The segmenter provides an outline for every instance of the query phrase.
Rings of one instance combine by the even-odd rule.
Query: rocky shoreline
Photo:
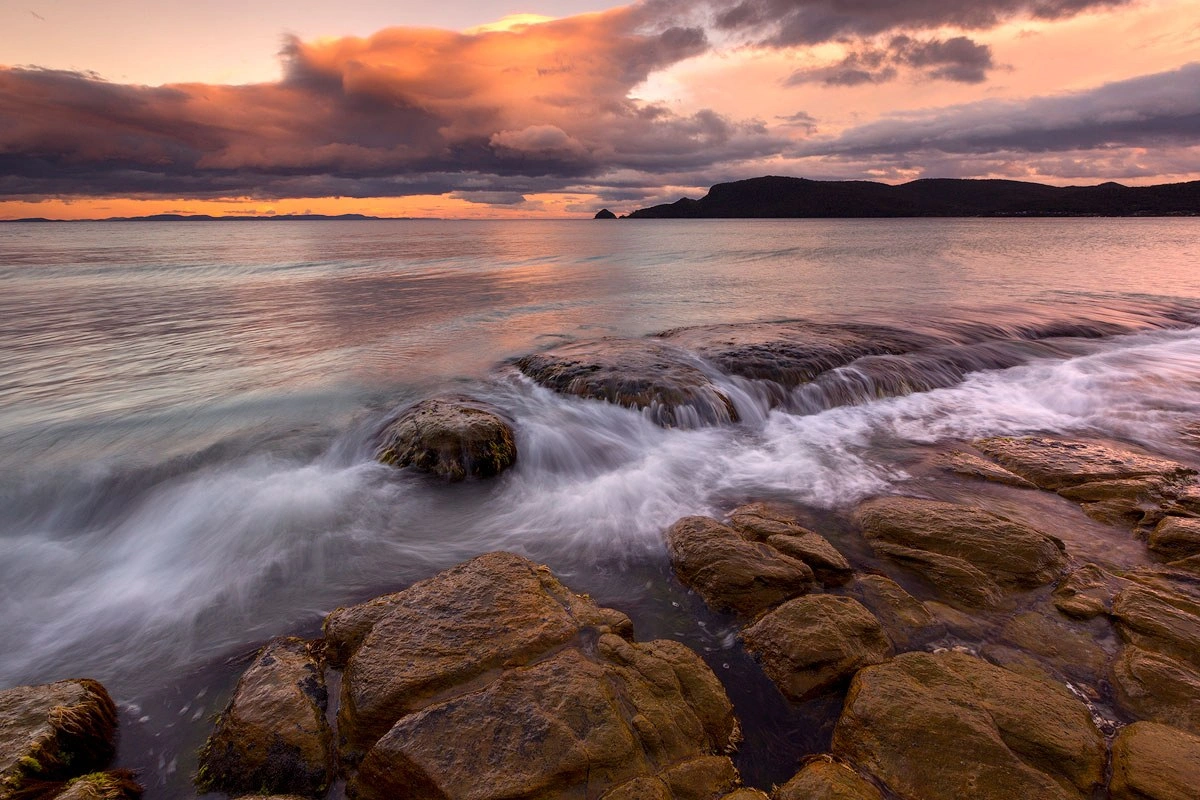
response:
[[[739,717],[730,696],[738,671],[717,672],[687,645],[667,639],[640,642],[628,615],[575,593],[545,567],[515,553],[489,552],[397,592],[329,613],[319,639],[280,637],[265,643],[239,681],[198,758],[197,791],[242,796],[463,799],[732,800],[1009,798],[1013,797],[1184,800],[1200,787],[1200,479],[1194,465],[1111,441],[1025,435],[949,443],[924,464],[930,481],[838,511],[835,528],[780,498],[749,498],[718,517],[685,516],[662,534],[676,579],[740,629],[740,644],[778,691],[777,704],[799,707],[816,699],[839,708],[821,750],[782,768],[793,776],[775,786],[744,786],[737,749],[757,720]],[[715,362],[749,380],[769,380],[764,393],[786,406],[785,393],[850,362],[951,348],[929,334],[787,324],[671,332],[651,339],[571,346],[522,359],[516,367],[553,391],[639,408],[661,426],[736,424],[737,408],[706,369]],[[118,710],[95,681],[77,680],[0,691],[0,798],[131,798],[142,794],[134,775],[113,766]],[[448,481],[488,479],[519,463],[511,420],[500,410],[466,397],[445,395],[415,405],[378,433],[378,460]],[[1101,525],[1142,549],[1130,566],[1098,560],[1059,534],[1063,527]],[[1051,499],[1062,519],[1038,517]],[[954,481],[953,497],[925,490]]]

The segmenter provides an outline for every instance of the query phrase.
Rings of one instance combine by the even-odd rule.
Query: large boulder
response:
[[[606,339],[569,344],[523,357],[516,362],[517,368],[540,385],[560,393],[604,401],[643,411],[656,423],[665,427],[689,428],[736,422],[739,416],[730,398],[713,384],[694,356],[679,348],[653,339]]]
[[[466,398],[442,397],[422,401],[409,408],[381,433],[381,443],[375,453],[376,459],[383,463],[399,467],[412,467],[452,481],[460,481],[468,477],[486,478],[498,475],[516,462],[517,454],[512,427],[498,410],[486,404]]]
[[[742,637],[747,649],[758,657],[765,671],[785,696],[794,701],[803,701],[844,683],[861,668],[886,661],[892,654],[892,646],[878,622],[862,604],[852,598],[832,595],[809,595],[791,600],[764,615],[752,626],[743,631]]]
[[[238,683],[232,699],[220,717],[215,730],[200,752],[196,783],[201,792],[220,791],[230,794],[260,792],[322,797],[334,775],[334,754],[331,730],[326,720],[327,694],[323,674],[306,641],[280,637],[265,645]]]
[[[984,607],[999,604],[1006,592],[1034,588],[1056,580],[1066,565],[1066,553],[1061,541],[1033,528],[978,507],[907,497],[886,497],[868,501],[858,508],[857,519],[873,549],[879,554],[916,571],[932,584],[947,601],[965,607]]]
[[[774,792],[770,800],[883,800],[883,795],[877,787],[844,764],[828,756],[822,756],[808,761],[797,774]]]
[[[962,653],[949,651],[938,654],[909,652],[881,665],[865,668],[855,676],[833,736],[833,753],[867,771],[903,800],[1008,800],[1019,797],[1035,797],[1045,800],[1085,800],[1103,784],[1106,745],[1084,705],[1061,687],[1023,676]]]
[[[667,641],[634,643],[628,617],[570,592],[544,567],[512,554],[492,552],[359,609],[340,609],[326,620],[327,645],[345,659],[339,727],[348,766],[359,765],[346,787],[349,797],[436,800],[548,800],[553,797],[716,799],[735,789],[740,780],[727,755],[740,736],[731,706],[718,679],[696,654],[683,645]]]
[[[31,783],[65,781],[105,767],[114,755],[117,720],[117,709],[104,687],[94,680],[80,679],[33,686],[20,686],[0,691],[0,798],[19,797]]]
[[[1149,722],[1137,722],[1123,729],[1112,744],[1112,777],[1110,785],[1111,800],[1194,800],[1200,792],[1200,737],[1168,726]]]
[[[1195,470],[1182,464],[1160,457],[1093,442],[1070,441],[1040,437],[998,437],[975,442],[976,447],[1011,471],[1032,482],[1041,488],[1055,491],[1091,483],[1144,478],[1179,480],[1195,474]]]
[[[715,610],[730,610],[751,617],[782,601],[810,590],[814,584],[814,571],[803,562],[783,554],[768,544],[750,541],[731,528],[711,518],[696,516],[678,520],[667,532],[667,548],[676,574],[684,584],[693,589]]]
[[[1200,734],[1200,672],[1185,661],[1130,645],[1123,648],[1113,667],[1113,684],[1119,704],[1139,717],[1190,731]]]
[[[767,543],[782,554],[803,562],[811,568],[820,581],[828,585],[843,585],[852,575],[852,567],[846,558],[824,537],[803,527],[792,517],[763,503],[753,503],[736,508],[730,515],[729,524],[747,539]]]

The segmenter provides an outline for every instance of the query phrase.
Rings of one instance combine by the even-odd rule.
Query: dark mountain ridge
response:
[[[1137,216],[1200,215],[1200,181],[1130,188],[1113,182],[1092,186],[1058,187],[1028,182],[1004,180],[924,179],[895,186],[871,181],[818,181],[795,177],[767,176],[714,185],[706,196],[698,200],[688,198],[631,212],[629,218],[830,218],[1078,216]]]

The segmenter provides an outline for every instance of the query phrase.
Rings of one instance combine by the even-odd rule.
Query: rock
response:
[[[772,795],[771,800],[883,800],[883,796],[879,789],[845,765],[828,756],[822,756],[807,762],[799,772]]]
[[[1200,669],[1200,601],[1182,594],[1158,590],[1132,582],[1122,590],[1113,601],[1112,613],[1122,638],[1131,645],[1189,663],[1193,669]]]
[[[518,369],[540,385],[560,393],[600,400],[644,411],[654,423],[666,427],[692,428],[739,421],[737,410],[727,395],[712,384],[694,356],[678,348],[653,339],[606,339],[570,344],[521,358],[515,363]]]
[[[594,219],[599,220],[606,220],[617,219],[617,216],[605,207],[595,214]]]
[[[1200,787],[1200,737],[1168,726],[1149,722],[1137,722],[1124,728],[1113,742],[1110,793],[1111,800],[1194,800]]]
[[[1056,491],[1089,483],[1140,478],[1155,478],[1175,481],[1196,474],[1194,469],[1167,459],[1091,442],[1068,441],[1039,437],[1012,438],[1002,437],[977,441],[974,446],[1013,472],[1043,488]]]
[[[425,400],[409,408],[381,434],[382,442],[374,457],[383,463],[399,467],[412,467],[452,481],[460,481],[468,477],[488,478],[499,474],[515,464],[517,454],[512,427],[494,407],[465,398],[445,397]]]
[[[781,554],[769,545],[749,541],[732,529],[711,518],[695,516],[678,520],[667,532],[667,548],[676,574],[684,584],[693,589],[715,610],[732,610],[747,616],[752,616],[784,600],[810,590],[814,583],[814,572],[805,563]]]
[[[966,477],[976,478],[1020,488],[1037,488],[1033,483],[991,462],[971,453],[958,451],[937,454],[934,461],[941,469]]]
[[[757,789],[741,788],[722,797],[721,800],[770,800],[767,794]]]
[[[757,503],[738,507],[730,515],[730,525],[749,540],[764,542],[783,554],[807,564],[822,582],[828,585],[840,585],[849,580],[853,573],[852,567],[845,557],[824,537],[799,525],[796,520],[761,503]]]
[[[269,642],[242,676],[213,733],[200,752],[196,785],[201,792],[220,791],[230,794],[260,792],[321,797],[332,779],[335,767],[331,730],[326,720],[327,696],[323,673],[305,641],[296,638],[280,637]]]
[[[1151,550],[1169,559],[1181,559],[1200,554],[1200,518],[1165,517],[1150,534],[1148,543]]]
[[[105,767],[114,755],[117,720],[117,708],[102,685],[88,678],[32,686],[20,686],[0,691],[0,798],[19,796],[30,783],[62,781]]]
[[[844,366],[864,356],[901,354],[934,343],[931,337],[877,325],[794,321],[786,322],[743,324],[724,324],[674,329],[658,334],[660,338],[687,348],[719,366],[725,372],[750,379],[767,380],[788,388],[810,381],[824,372]]]
[[[849,593],[859,599],[878,621],[896,650],[906,650],[940,636],[945,632],[945,628],[930,612],[927,607],[890,579],[880,575],[864,575],[857,578],[849,589]]]
[[[1111,574],[1094,564],[1086,564],[1063,577],[1053,591],[1053,601],[1057,609],[1068,616],[1081,619],[1087,619],[1110,613],[1113,599],[1127,581]]]
[[[852,598],[832,595],[810,595],[791,600],[766,614],[741,634],[746,648],[760,660],[764,670],[784,695],[794,701],[803,701],[845,682],[860,668],[886,661],[892,654],[892,646],[878,622],[862,604]]]
[[[869,501],[858,507],[857,518],[867,539],[876,552],[920,573],[951,603],[969,607],[984,607],[998,604],[1006,591],[1029,589],[1051,582],[1061,574],[1066,562],[1065,549],[1060,541],[1031,527],[977,507],[915,498],[887,497]]]
[[[509,668],[485,686],[431,705],[400,720],[368,753],[348,787],[350,797],[383,800],[499,800],[504,797],[537,800],[575,796],[597,797],[636,778],[656,776],[676,798],[719,796],[737,783],[737,773],[727,758],[715,756],[730,747],[736,736],[731,707],[715,677],[692,651],[674,642],[632,643],[613,634],[600,634],[593,657],[571,646],[529,666]],[[720,709],[705,705],[719,697]]]
[[[126,770],[114,770],[114,771],[90,773],[71,780],[67,783],[62,791],[54,796],[54,800],[136,800],[143,796],[143,788],[136,780],[133,772]]]
[[[1062,688],[1014,673],[958,652],[905,653],[884,664],[863,669],[854,678],[833,737],[833,753],[867,771],[900,797],[924,800],[1003,800],[1033,796],[1045,800],[1089,798],[1103,783],[1106,747],[1085,706]]]
[[[343,654],[350,652],[344,674],[338,720],[345,755],[353,761],[402,717],[425,707],[439,695],[497,670],[526,663],[580,636],[586,627],[611,630],[611,623],[628,626],[625,616],[602,610],[584,598],[576,596],[554,578],[549,569],[512,554],[491,552],[416,584],[388,599],[389,609],[364,633],[359,627],[340,625],[332,614],[325,624],[331,646]],[[361,643],[356,647],[335,637],[348,632]],[[342,609],[341,620],[363,617]]]
[[[1105,674],[1110,655],[1099,645],[1094,631],[1083,630],[1069,624],[1053,611],[1048,615],[1032,611],[1016,615],[1004,624],[998,637],[1002,645],[1010,645],[1023,654],[1032,654],[1058,674],[1076,681],[1085,681],[1095,686]],[[985,656],[991,652],[985,647]],[[1098,621],[1097,626],[1106,624]]]
[[[1187,663],[1162,654],[1150,652],[1134,646],[1125,646],[1113,667],[1113,683],[1118,703],[1124,708],[1141,718],[1171,725],[1200,734],[1200,674]]]

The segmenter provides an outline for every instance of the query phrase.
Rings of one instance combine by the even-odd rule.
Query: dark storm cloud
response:
[[[897,115],[850,129],[830,140],[809,142],[800,149],[801,154],[858,158],[873,156],[910,159],[915,154],[1044,153],[1058,151],[1104,150],[1121,147],[1200,146],[1200,62],[1179,69],[1107,84],[1093,90],[1014,101],[989,100],[922,113]]]
[[[902,67],[914,69],[919,77],[969,83],[979,83],[986,79],[988,71],[995,67],[990,46],[979,44],[964,36],[942,39],[918,40],[906,35],[896,35],[884,46],[863,45],[852,51],[836,64],[797,70],[785,81],[785,85],[795,85],[818,82],[828,86],[853,86],[870,83],[882,83],[895,79]]]
[[[703,30],[668,25],[639,33],[642,20],[632,7],[499,31],[467,32],[391,28],[366,39],[348,38],[312,44],[293,40],[284,47],[285,78],[277,83],[242,86],[183,84],[157,88],[107,83],[89,74],[31,69],[0,69],[0,195],[11,198],[65,195],[181,196],[194,197],[388,196],[462,191],[516,193],[552,189],[595,174],[622,169],[657,171],[690,169],[777,153],[788,144],[757,122],[736,122],[708,110],[686,116],[628,99],[631,89],[651,73],[708,48]]]

